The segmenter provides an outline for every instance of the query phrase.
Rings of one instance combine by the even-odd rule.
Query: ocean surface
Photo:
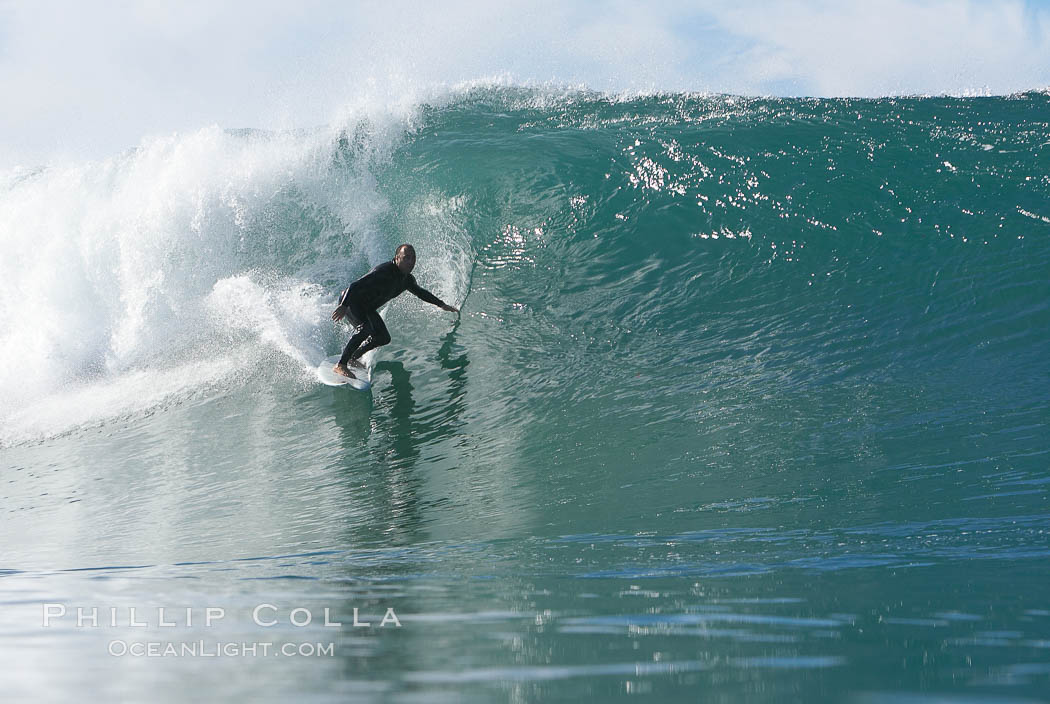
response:
[[[684,701],[1012,702],[1050,699],[1050,95],[787,100],[675,94],[628,97],[570,90],[478,84],[409,104],[359,106],[340,123],[288,133],[218,127],[152,138],[109,159],[0,172],[0,687],[9,701],[69,701],[90,691],[101,700],[369,702]],[[344,345],[350,331],[329,319],[339,291],[405,242],[416,245],[418,282],[463,311],[454,316],[405,294],[383,312],[394,341],[375,355],[371,394],[319,385],[313,368]]]

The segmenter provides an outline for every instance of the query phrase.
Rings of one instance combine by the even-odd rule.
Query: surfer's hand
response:
[[[455,306],[447,305],[447,304],[442,306],[443,309],[449,312],[457,313],[460,311]]]
[[[346,306],[340,305],[333,312],[331,317],[333,321],[338,321],[345,317],[346,313]]]

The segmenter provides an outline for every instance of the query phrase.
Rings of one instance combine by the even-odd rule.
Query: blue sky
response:
[[[105,156],[134,145],[144,136],[205,126],[281,128],[322,124],[334,120],[345,106],[365,98],[380,101],[412,100],[437,86],[494,77],[515,81],[580,84],[607,91],[692,90],[748,94],[858,96],[925,93],[1005,93],[1050,86],[1050,0],[797,0],[782,2],[743,0],[560,2],[541,0],[410,2],[223,1],[174,0],[113,3],[0,0],[0,168],[55,159]]]

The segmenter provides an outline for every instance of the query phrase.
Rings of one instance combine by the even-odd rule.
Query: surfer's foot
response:
[[[346,365],[340,364],[336,364],[333,368],[333,373],[350,378],[351,379],[357,379],[349,370]]]
[[[366,368],[364,364],[357,358],[353,358],[348,361],[348,366],[352,367],[356,369],[362,369],[362,370]]]

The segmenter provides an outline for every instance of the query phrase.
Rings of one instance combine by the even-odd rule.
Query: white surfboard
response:
[[[356,378],[352,379],[335,373],[331,370],[339,360],[340,355],[334,355],[321,362],[316,369],[317,378],[323,383],[330,386],[346,386],[361,391],[368,391],[371,387],[371,365],[366,362],[366,369],[349,368]]]

